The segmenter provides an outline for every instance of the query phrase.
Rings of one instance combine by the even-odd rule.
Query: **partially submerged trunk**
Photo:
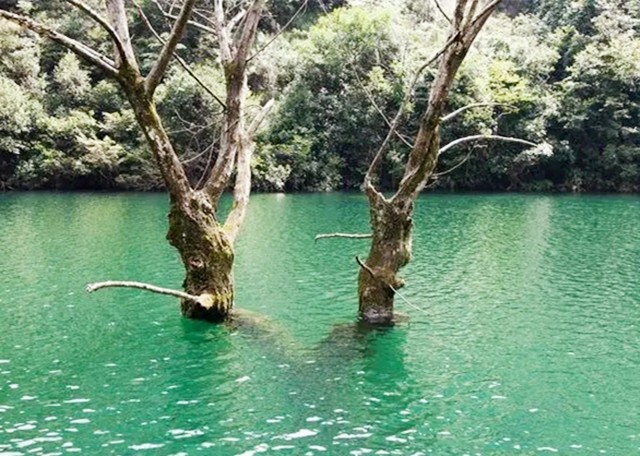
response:
[[[211,306],[206,308],[196,301],[185,299],[181,300],[181,311],[186,317],[216,322],[222,321],[227,318],[233,306],[234,295],[233,272],[234,250],[232,242],[217,221],[208,197],[200,191],[191,191],[187,204],[183,205],[172,201],[169,216],[169,227],[167,239],[179,252],[186,271],[183,287],[186,292],[193,295],[209,295]]]
[[[411,257],[412,233],[412,221],[411,217],[412,207],[400,208],[384,200],[380,199],[370,205],[370,215],[373,234],[370,250],[365,266],[360,269],[358,287],[359,297],[359,311],[361,318],[367,322],[375,324],[390,324],[393,320],[393,305],[395,292],[405,284],[397,275],[400,269],[408,263]]]
[[[162,45],[162,50],[146,76],[141,74],[130,36],[124,0],[105,0],[106,20],[80,0],[65,0],[89,16],[108,33],[114,46],[115,58],[111,59],[75,40],[27,17],[0,10],[0,15],[60,44],[101,69],[121,86],[129,101],[161,173],[170,197],[169,230],[166,238],[178,251],[185,268],[184,292],[173,291],[137,282],[106,282],[90,285],[88,291],[114,286],[131,287],[180,297],[182,313],[187,317],[216,322],[225,320],[233,307],[234,293],[233,274],[234,242],[245,214],[250,190],[250,162],[252,146],[250,138],[257,127],[248,133],[244,127],[243,110],[246,94],[246,68],[265,0],[253,0],[242,22],[226,19],[222,0],[215,0],[214,12],[217,36],[223,57],[227,94],[221,144],[217,159],[203,189],[199,190],[192,187],[158,115],[154,100],[155,90],[164,76],[187,24],[196,0],[184,0],[178,16],[170,16],[175,20],[171,32],[166,40],[156,34]],[[224,225],[217,219],[216,208],[235,166],[238,167],[232,209]]]
[[[207,295],[210,307],[203,307],[200,302],[182,298],[181,303],[182,314],[188,317],[215,322],[225,320],[233,306],[233,279],[232,268],[234,256],[233,244],[217,220],[214,207],[206,193],[191,188],[183,172],[168,136],[156,111],[155,105],[145,89],[143,80],[132,75],[130,80],[124,80],[121,84],[134,111],[138,123],[141,127],[157,162],[165,164],[161,168],[164,180],[167,184],[170,196],[169,228],[167,238],[171,245],[176,248],[182,260],[186,273],[182,288],[188,293],[196,296]]]
[[[405,172],[396,192],[390,199],[385,197],[373,185],[374,176],[381,163],[382,154],[400,120],[404,108],[418,79],[417,74],[409,90],[385,140],[373,159],[365,177],[364,188],[369,200],[372,241],[369,254],[359,273],[359,313],[363,321],[374,324],[391,324],[394,317],[394,296],[405,283],[397,274],[411,259],[411,233],[414,202],[435,169],[440,151],[440,126],[448,95],[458,70],[478,33],[500,0],[490,0],[481,5],[481,0],[457,0],[451,22],[451,30],[447,42],[442,50],[419,70],[418,74],[431,63],[439,59],[439,67],[431,86],[427,108],[422,117],[419,131],[405,167]]]

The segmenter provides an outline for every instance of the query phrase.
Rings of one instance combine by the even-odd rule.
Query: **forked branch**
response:
[[[124,44],[114,28],[101,16],[87,4],[78,0],[64,0],[68,3],[74,6],[82,11],[103,28],[109,35],[114,43],[114,44],[123,62],[128,60],[126,49]]]
[[[184,59],[182,59],[174,50],[173,56],[180,65],[199,86],[204,90],[226,111],[227,108],[225,103],[197,76]],[[148,29],[149,29],[159,43],[160,42],[163,46],[167,43],[154,28],[146,15],[140,6],[135,1],[134,3],[138,10],[140,16]]]

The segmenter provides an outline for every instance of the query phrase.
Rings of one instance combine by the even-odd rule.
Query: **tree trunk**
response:
[[[189,196],[189,204],[185,207],[172,201],[169,216],[169,227],[167,239],[179,252],[186,271],[183,287],[187,293],[198,296],[204,294],[210,295],[213,305],[209,308],[205,308],[195,301],[183,299],[181,303],[182,314],[186,317],[216,322],[225,320],[232,309],[234,296],[233,273],[234,249],[231,241],[217,221],[209,198],[201,191],[192,191]]]
[[[365,322],[373,324],[391,324],[393,320],[393,306],[395,291],[404,285],[404,281],[397,276],[398,271],[409,262],[411,256],[412,202],[407,206],[402,206],[380,198],[374,198],[370,205],[370,216],[373,235],[370,251],[364,267],[359,271],[359,315]]]
[[[234,256],[233,243],[216,219],[214,207],[208,195],[202,191],[193,190],[188,183],[152,101],[147,94],[141,79],[135,83],[125,83],[123,86],[132,105],[138,122],[142,128],[156,160],[165,176],[170,196],[169,228],[167,238],[171,245],[178,250],[186,271],[183,287],[186,292],[196,296],[208,294],[214,304],[209,308],[205,308],[195,301],[183,299],[181,307],[184,315],[190,318],[201,319],[209,321],[222,321],[227,317],[233,306],[233,276],[232,269]]]
[[[394,195],[387,200],[373,185],[373,176],[380,164],[382,153],[400,118],[402,105],[391,126],[391,131],[374,157],[365,177],[364,188],[369,200],[372,234],[372,244],[366,263],[359,273],[359,313],[366,322],[377,324],[390,324],[393,320],[393,303],[395,291],[404,284],[396,273],[409,262],[411,254],[411,236],[413,204],[436,167],[440,150],[440,126],[448,95],[458,70],[476,37],[488,18],[501,0],[457,0],[451,20],[451,29],[445,46],[435,57],[419,70],[418,74],[428,65],[440,58],[440,63],[431,86],[426,110],[421,119],[419,131],[406,163],[404,175]],[[405,101],[410,96],[415,82],[410,85]]]

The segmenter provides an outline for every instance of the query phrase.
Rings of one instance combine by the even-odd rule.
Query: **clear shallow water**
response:
[[[166,203],[164,195],[0,194],[0,455],[81,453],[93,455],[148,454],[161,455],[346,454],[525,455],[537,454],[624,455],[640,453],[640,200],[636,197],[560,197],[513,195],[470,196],[432,195],[419,200],[413,262],[403,272],[409,283],[403,294],[425,312],[419,312],[399,302],[398,309],[409,316],[408,322],[383,331],[367,332],[354,325],[356,254],[366,255],[367,241],[338,240],[312,241],[315,233],[333,231],[367,232],[366,202],[358,195],[256,195],[237,250],[237,305],[265,317],[254,324],[231,328],[181,319],[175,299],[129,290],[105,290],[89,296],[82,291],[87,282],[108,279],[140,280],[177,288],[183,278],[177,256],[164,240]]]

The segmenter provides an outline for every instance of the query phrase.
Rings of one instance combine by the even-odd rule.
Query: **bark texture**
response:
[[[186,271],[183,287],[187,293],[198,296],[205,294],[210,295],[212,302],[211,307],[205,307],[196,301],[182,298],[181,307],[184,316],[215,322],[223,321],[229,314],[233,306],[234,295],[233,272],[234,251],[233,244],[217,221],[209,198],[201,191],[190,191],[186,206],[172,201],[169,216],[169,230],[166,238],[179,252]]]
[[[411,257],[412,239],[412,221],[411,217],[412,207],[402,208],[378,198],[370,207],[370,216],[373,236],[369,253],[366,263],[367,268],[362,268],[359,273],[359,313],[365,321],[375,324],[390,324],[393,320],[393,306],[395,291],[404,285],[404,281],[397,276],[397,272],[408,263]]]

